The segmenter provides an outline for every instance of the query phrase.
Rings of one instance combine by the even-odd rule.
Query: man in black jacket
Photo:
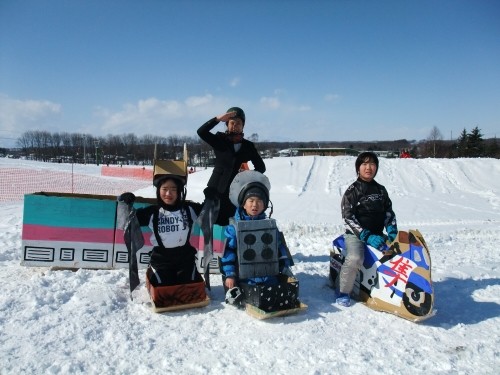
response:
[[[223,226],[228,225],[228,219],[235,214],[236,208],[229,199],[229,186],[233,179],[240,170],[242,164],[251,161],[256,171],[264,173],[266,169],[264,162],[255,147],[254,143],[244,138],[243,130],[245,123],[245,113],[240,107],[231,107],[225,113],[211,119],[201,126],[197,132],[200,137],[212,147],[215,153],[215,167],[204,191],[206,198],[219,201],[219,211],[215,223]],[[226,123],[226,131],[214,133],[209,132],[221,121]]]

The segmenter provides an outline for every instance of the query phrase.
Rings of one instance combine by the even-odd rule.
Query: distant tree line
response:
[[[50,133],[46,131],[35,130],[24,132],[17,140],[18,149],[15,155],[41,161],[110,164],[151,165],[155,156],[160,159],[178,159],[182,158],[184,144],[186,144],[189,152],[189,164],[197,166],[211,165],[214,157],[211,147],[197,137],[171,135],[167,137],[152,135],[146,135],[139,137],[132,133],[121,135],[108,135],[104,137],[96,137],[89,134],[61,132]],[[258,134],[253,134],[248,138],[256,144],[263,157],[272,157],[277,155],[278,151],[291,148],[348,148],[360,151],[366,150],[377,151],[392,151],[395,155],[404,150],[409,152],[412,157],[430,157],[445,158],[468,157],[487,157],[500,158],[500,151],[497,144],[496,138],[484,140],[479,128],[475,127],[469,132],[464,128],[457,140],[444,140],[438,128],[434,126],[427,139],[419,141],[409,141],[405,139],[389,141],[357,142],[324,141],[316,142],[273,142],[269,141],[259,142]],[[12,154],[13,150],[0,149],[1,154]]]
[[[184,137],[174,135],[167,137],[151,135],[146,135],[139,137],[132,133],[121,135],[108,135],[104,137],[96,137],[90,134],[72,133],[53,133],[38,130],[25,132],[18,138],[17,143],[23,156],[35,160],[62,162],[118,164],[152,164],[156,151],[156,157],[160,159],[177,159],[182,157],[183,147],[185,143],[196,149],[200,155],[203,152],[207,153],[210,149],[209,145],[204,145],[198,138]]]
[[[418,156],[425,157],[454,158],[461,157],[471,158],[484,157],[500,158],[500,150],[498,146],[496,138],[488,139],[484,140],[480,129],[476,126],[470,131],[464,128],[457,140],[443,140],[443,136],[437,127],[434,127],[425,141],[420,142],[418,149]]]

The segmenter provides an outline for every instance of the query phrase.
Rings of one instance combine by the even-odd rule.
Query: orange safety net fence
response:
[[[134,191],[145,188],[152,185],[152,178],[146,179],[102,177],[55,170],[36,170],[24,168],[6,167],[8,168],[0,168],[0,202],[13,202],[23,200],[25,194],[31,194],[37,192],[48,192],[103,195],[118,195],[127,191]]]

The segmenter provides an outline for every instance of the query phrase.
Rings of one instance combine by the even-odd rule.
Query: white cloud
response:
[[[99,108],[93,113],[102,120],[97,123],[86,130],[95,133],[105,133],[120,134],[132,132],[138,135],[149,134],[160,134],[195,135],[195,129],[208,119],[222,112],[228,105],[225,99],[213,97],[210,93],[203,96],[191,96],[183,101],[173,100],[162,100],[152,97],[140,100],[135,103],[128,103],[123,105],[121,110],[115,111],[105,108]]]
[[[61,114],[63,105],[46,100],[24,100],[14,99],[4,94],[0,94],[0,122],[1,130],[5,132],[11,132],[16,135],[19,135],[26,130],[31,130],[34,126],[39,127],[45,124],[46,122]]]
[[[340,98],[341,97],[337,94],[326,94],[324,98],[325,101],[328,102],[332,102]]]
[[[260,102],[263,106],[268,108],[275,109],[279,108],[281,104],[279,98],[275,97],[262,97],[260,100]]]
[[[168,112],[172,110],[174,111],[179,106],[178,102],[174,101],[166,102],[168,101],[161,101],[155,98],[147,98],[149,99],[139,100],[136,106],[129,106],[129,110],[136,111],[141,114],[144,113],[164,112]]]
[[[199,97],[200,96],[194,96],[190,97],[185,100],[185,104],[189,107],[197,107],[202,106],[208,104],[213,101],[213,96],[209,94],[207,94],[207,95]]]
[[[240,79],[239,77],[235,77],[230,80],[229,84],[231,87],[235,87],[239,85]]]
[[[107,131],[118,132],[125,126],[143,126],[148,127],[159,123],[163,120],[182,117],[182,103],[174,100],[168,101],[164,101],[151,97],[153,98],[142,99],[135,103],[128,103],[124,105],[122,110],[118,112],[113,112],[107,109],[100,109],[95,113],[104,118],[103,129]]]

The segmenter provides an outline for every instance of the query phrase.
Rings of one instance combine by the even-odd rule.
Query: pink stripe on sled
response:
[[[58,241],[73,242],[82,242],[105,243],[113,243],[114,239],[114,229],[77,228],[58,227],[28,224],[23,224],[22,240]]]

